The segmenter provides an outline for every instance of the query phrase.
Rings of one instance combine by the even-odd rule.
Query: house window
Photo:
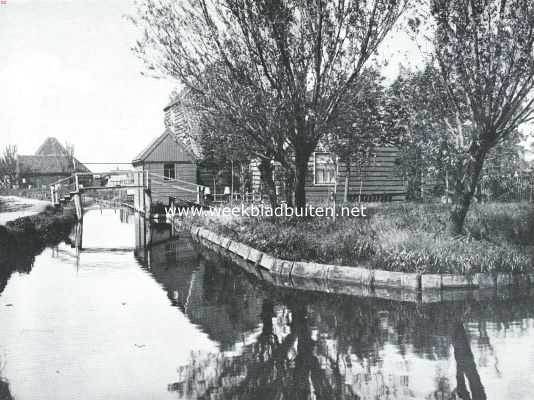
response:
[[[331,156],[329,153],[315,153],[314,158],[314,183],[317,185],[327,185],[335,183],[335,166]]]
[[[173,179],[175,179],[175,164],[173,163],[166,163],[168,164],[164,164],[164,176],[166,180]]]

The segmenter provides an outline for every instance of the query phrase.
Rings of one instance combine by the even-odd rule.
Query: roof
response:
[[[159,145],[163,143],[166,138],[169,137],[178,145],[182,147],[193,159],[196,159],[195,155],[190,151],[188,147],[179,140],[176,136],[173,131],[167,128],[161,135],[150,142],[148,146],[143,149],[134,159],[131,163],[135,165],[147,159],[150,155]]]
[[[19,173],[25,174],[29,173],[38,174],[69,174],[75,172],[91,172],[88,168],[73,157],[69,156],[68,152],[62,144],[54,137],[48,137],[39,147],[34,155],[17,155],[17,166]],[[76,165],[75,169],[72,164]]]
[[[174,96],[168,105],[163,108],[163,111],[167,111],[170,108],[181,103],[186,99],[188,98],[191,89],[185,88],[181,90],[176,94]]]
[[[192,107],[188,105],[188,99],[190,91],[188,89],[184,89],[176,95],[176,96],[164,109],[165,112],[172,108],[174,113],[172,120],[169,127],[173,132],[176,138],[196,159],[200,159],[202,156],[201,146],[199,145],[200,139],[200,115]]]
[[[39,174],[69,174],[73,172],[90,172],[87,167],[74,158],[74,162],[76,166],[76,170],[74,170],[70,157],[59,155],[19,155],[17,158],[17,166],[19,173],[24,174],[32,173]]]
[[[64,147],[56,138],[52,137],[48,137],[40,146],[36,152],[35,155],[45,156],[50,155],[68,155],[67,151]]]

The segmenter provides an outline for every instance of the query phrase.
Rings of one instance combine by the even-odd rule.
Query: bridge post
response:
[[[152,203],[150,189],[144,189],[143,191],[143,195],[144,199],[143,203],[145,215],[148,218],[152,217],[151,216],[151,201]]]
[[[143,208],[145,215],[145,217],[150,218],[151,218],[151,205],[152,201],[151,194],[151,189],[149,172],[147,169],[146,173],[146,177],[144,174],[143,195]]]
[[[78,192],[73,193],[73,198],[75,206],[76,216],[78,221],[82,221],[83,217],[83,212],[82,197],[81,192],[77,191]]]
[[[77,223],[75,227],[75,248],[80,250],[82,249],[83,229],[83,224],[81,221]]]
[[[54,185],[50,187],[51,195],[51,202],[53,206],[55,206],[59,204],[58,193],[56,186],[57,185]]]

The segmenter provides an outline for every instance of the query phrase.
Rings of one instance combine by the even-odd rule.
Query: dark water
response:
[[[206,261],[185,235],[176,237],[167,225],[149,226],[124,213],[95,211],[85,215],[82,252],[65,244],[46,250],[28,265],[0,278],[0,399],[410,399],[534,399],[534,309],[532,297],[502,298],[478,302],[474,300],[422,305],[273,288],[220,261]]]

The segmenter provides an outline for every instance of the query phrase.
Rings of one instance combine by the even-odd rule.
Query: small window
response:
[[[335,165],[330,154],[328,153],[315,153],[314,160],[314,180],[315,184],[320,185],[327,185],[335,183]]]
[[[173,179],[175,179],[175,164],[173,163],[167,163],[169,164],[164,164],[164,176],[166,180]]]

